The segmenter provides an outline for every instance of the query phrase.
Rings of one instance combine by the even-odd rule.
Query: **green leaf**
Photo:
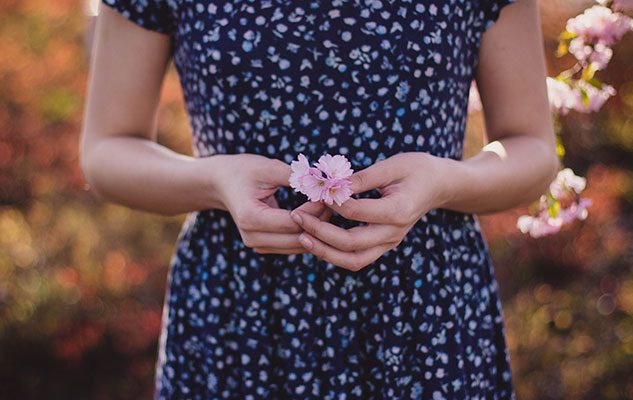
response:
[[[560,202],[556,200],[548,207],[548,212],[550,216],[550,217],[555,218],[558,214],[560,210]]]
[[[602,89],[602,84],[599,80],[594,77],[588,80],[587,79],[587,84],[588,83],[593,86],[600,90]]]
[[[594,77],[596,71],[595,70],[592,65],[593,64],[589,64],[589,65],[584,68],[583,68],[582,72],[581,79],[588,82],[588,81]]]
[[[587,92],[586,89],[581,87],[580,90],[582,98],[582,102],[585,107],[587,107],[589,104],[589,97]]]
[[[573,76],[573,72],[569,69],[561,72],[554,78],[569,85]]]

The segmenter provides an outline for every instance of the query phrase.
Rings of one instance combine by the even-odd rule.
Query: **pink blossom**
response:
[[[550,234],[556,233],[560,231],[561,225],[555,220],[550,218],[546,215],[533,216],[527,215],[522,215],[517,221],[517,228],[523,233],[527,233],[534,238],[541,237]]]
[[[310,167],[307,159],[303,154],[299,154],[298,159],[291,162],[291,168],[292,172],[289,181],[291,187],[307,196],[310,201],[324,201],[329,204],[333,204],[335,202],[340,205],[353,194],[351,187],[351,181],[348,177],[352,175],[351,163],[342,155],[331,155],[327,154],[320,157],[314,168]]]
[[[516,226],[523,233],[527,233],[536,238],[559,232],[563,225],[568,224],[576,220],[584,220],[588,215],[587,207],[593,203],[590,199],[583,198],[578,201],[570,204],[569,207],[561,209],[555,217],[550,216],[547,208],[542,209],[537,216],[529,215],[523,215],[518,218]]]
[[[308,196],[310,201],[318,201],[323,200],[324,196],[325,196],[324,192],[328,190],[328,180],[322,175],[321,171],[316,168],[310,168],[307,174],[300,177],[299,182],[299,187],[301,192]]]
[[[605,68],[611,60],[613,52],[611,48],[602,43],[597,43],[593,45],[587,45],[581,36],[570,41],[569,47],[569,51],[576,59],[582,63],[590,63],[594,70],[601,70]]]
[[[578,194],[584,190],[586,185],[586,178],[575,175],[572,169],[568,168],[564,168],[558,172],[557,176],[550,184],[549,189],[553,197],[559,200],[562,199],[573,191]]]
[[[530,215],[524,215],[518,218],[516,226],[522,233],[528,233],[533,237],[540,237],[549,234],[558,232],[563,225],[568,224],[576,220],[584,220],[588,214],[587,207],[593,203],[590,199],[582,198],[578,199],[578,194],[584,190],[586,185],[586,178],[575,175],[573,171],[569,168],[564,168],[558,172],[557,176],[553,182],[549,185],[549,195],[543,194],[540,198],[538,204],[538,211]],[[561,206],[566,203],[570,203],[565,208]],[[551,203],[553,197],[554,203]],[[570,198],[574,200],[569,202]]]
[[[576,59],[580,61],[584,61],[588,59],[592,52],[592,47],[586,43],[582,37],[577,37],[570,41],[568,50]]]
[[[593,46],[593,50],[589,57],[589,61],[591,64],[594,70],[600,70],[605,68],[612,58],[613,50],[609,47],[603,44],[599,43]]]
[[[325,154],[319,158],[318,162],[315,164],[318,169],[325,173],[328,178],[345,178],[351,176],[353,172],[351,168],[351,164],[344,156],[340,155],[335,155]]]
[[[340,178],[329,179],[326,185],[326,190],[323,191],[322,198],[326,203],[331,204],[335,202],[340,206],[344,201],[352,195],[351,183],[348,179]]]
[[[602,84],[602,88],[598,88],[584,81],[578,81],[572,86],[558,79],[548,77],[546,80],[549,100],[551,109],[555,112],[566,115],[570,109],[585,113],[596,111],[600,109],[608,99],[616,93],[615,89],[611,86],[607,84]],[[584,91],[587,98],[587,104],[584,103],[582,91]]]
[[[573,88],[566,83],[558,79],[547,77],[546,80],[550,108],[554,111],[563,115],[567,114],[569,110],[573,108],[576,103],[576,99]]]
[[[624,14],[619,13],[615,13],[607,7],[599,5],[596,5],[586,10],[581,14],[567,21],[566,30],[579,36],[585,43],[601,43],[607,46],[615,44],[624,34],[633,29],[633,20]]]
[[[610,97],[616,94],[615,88],[607,84],[602,84],[602,88],[598,88],[584,81],[578,81],[577,85],[578,87],[575,92],[575,101],[573,107],[576,111],[587,113],[599,110]],[[588,100],[586,106],[583,100],[581,89],[585,91]]]
[[[293,160],[291,163],[291,170],[292,172],[289,180],[291,187],[296,188],[300,187],[301,185],[299,181],[302,176],[306,175],[310,167],[307,158],[302,154],[298,154],[298,160]]]
[[[580,220],[584,220],[588,216],[588,212],[587,207],[592,204],[592,199],[583,198],[576,202],[572,203],[569,207],[560,210],[558,216],[561,220],[562,224],[570,223],[577,219]]]
[[[592,203],[591,199],[581,198],[572,202],[567,207],[559,209],[555,216],[551,216],[547,201],[547,197],[543,194],[539,201],[539,212],[535,215],[522,215],[517,220],[516,226],[522,233],[526,233],[535,238],[559,232],[563,225],[571,223],[576,220],[585,220],[589,214],[587,209]]]

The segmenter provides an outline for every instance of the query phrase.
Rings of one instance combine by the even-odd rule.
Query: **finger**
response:
[[[277,200],[275,196],[273,195],[271,195],[266,198],[264,202],[266,204],[270,207],[273,208],[279,208],[279,205]]]
[[[376,260],[392,248],[386,245],[379,246],[355,252],[344,252],[326,244],[317,238],[304,232],[300,236],[300,240],[305,248],[317,257],[335,265],[353,271],[357,271],[365,267]]]
[[[352,174],[349,178],[351,181],[351,189],[354,194],[360,193],[385,186],[392,182],[401,178],[399,172],[394,163],[392,163],[387,160],[381,160],[364,169],[358,171]]]
[[[245,232],[241,235],[243,243],[248,247],[254,248],[255,247],[289,248],[296,248],[302,246],[298,239],[299,234],[295,233],[290,234],[252,231],[249,232]]]
[[[286,254],[284,255],[299,254],[306,253],[308,250],[303,247],[299,248],[286,249],[282,249],[266,247],[257,247],[252,249],[255,251],[261,254]]]
[[[319,215],[324,211],[328,209],[328,207],[322,202],[318,201],[314,202],[312,201],[308,201],[295,208],[295,210],[298,210],[306,212],[312,215]]]
[[[332,210],[326,207],[324,211],[319,215],[319,219],[323,221],[329,221],[332,215]]]
[[[374,224],[346,229],[337,226],[301,212],[295,211],[290,215],[297,215],[301,218],[296,220],[308,234],[316,237],[327,244],[340,250],[348,252],[367,249],[373,247],[385,244],[396,245],[400,240],[401,228],[392,225]]]
[[[260,201],[254,201],[252,206],[246,212],[238,213],[235,222],[239,228],[245,231],[257,231],[277,233],[297,233],[301,232],[301,227],[293,221],[290,215],[290,210],[269,207],[264,203]]]
[[[318,216],[319,219],[326,221],[330,219],[332,214],[332,210],[326,206],[323,202],[314,202],[310,201],[305,203],[294,209],[297,210],[304,211],[310,214]]]
[[[386,196],[375,199],[370,199],[364,198],[360,199],[350,198],[339,206],[335,203],[328,206],[346,219],[370,223],[379,224],[406,225],[412,217],[407,208],[402,202],[397,201],[395,197]]]
[[[280,186],[290,187],[289,179],[292,171],[290,165],[278,159],[269,159],[269,163],[259,170],[260,173],[258,178],[261,182],[275,187]]]

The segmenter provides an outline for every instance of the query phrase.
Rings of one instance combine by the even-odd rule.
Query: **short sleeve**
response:
[[[480,0],[482,25],[484,31],[488,30],[498,19],[502,9],[504,7],[515,2],[517,0]]]
[[[173,15],[169,6],[165,0],[101,0],[103,5],[109,6],[117,11],[129,20],[146,29],[165,34],[173,34],[175,25]]]

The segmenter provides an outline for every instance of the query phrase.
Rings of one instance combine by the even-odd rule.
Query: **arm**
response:
[[[245,245],[260,253],[297,254],[306,252],[297,240],[300,228],[290,217],[290,211],[279,208],[274,194],[280,186],[289,186],[290,166],[283,161],[254,154],[223,154],[202,158],[194,158],[177,153],[156,143],[155,121],[162,82],[169,59],[170,39],[167,35],[143,29],[108,7],[103,7],[97,22],[84,124],[82,131],[80,155],[81,168],[94,193],[100,198],[133,208],[166,215],[209,209],[220,209],[230,212]],[[332,211],[319,204],[306,203],[300,207],[306,214],[328,220]]]
[[[445,160],[447,170],[451,171],[451,179],[447,179],[446,197],[441,207],[458,211],[484,214],[507,209],[536,200],[546,190],[558,171],[558,160],[555,148],[555,139],[547,95],[545,61],[543,51],[537,0],[519,0],[515,3],[504,7],[498,21],[483,35],[476,74],[476,78],[483,104],[487,138],[490,142],[476,155],[464,161]]]
[[[296,210],[291,214],[305,231],[300,238],[302,245],[316,256],[342,267],[355,271],[365,267],[389,250],[397,246],[420,218],[434,207],[479,214],[503,210],[537,199],[555,177],[558,167],[554,135],[546,89],[546,73],[539,19],[536,0],[518,0],[513,4],[504,7],[498,20],[482,37],[476,76],[482,99],[488,140],[492,140],[475,156],[463,161],[434,156],[423,152],[407,152],[393,155],[351,175],[353,193],[361,193],[378,187],[383,195],[377,199],[349,199],[340,206],[334,204],[329,207],[348,219],[367,222],[366,226],[359,226],[346,230]]]
[[[109,7],[102,6],[97,22],[91,65],[87,100],[81,139],[80,161],[82,170],[92,190],[99,198],[142,210],[168,215],[202,209],[223,207],[217,198],[211,174],[199,171],[214,171],[218,159],[213,157],[197,159],[180,154],[156,143],[155,121],[163,78],[169,61],[170,39],[168,35],[150,31],[137,26]]]

